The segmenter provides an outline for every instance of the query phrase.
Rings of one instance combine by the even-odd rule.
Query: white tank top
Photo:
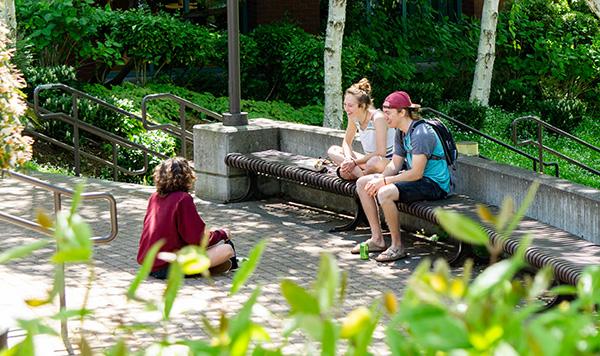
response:
[[[371,153],[376,151],[377,147],[376,142],[376,132],[373,120],[374,114],[373,112],[368,120],[367,127],[363,130],[358,120],[353,120],[358,130],[359,137],[365,154]],[[393,148],[395,132],[394,128],[388,128],[386,138],[386,157],[390,159],[393,153]]]

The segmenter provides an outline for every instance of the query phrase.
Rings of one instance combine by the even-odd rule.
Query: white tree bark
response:
[[[495,59],[495,43],[498,13],[499,0],[485,0],[482,11],[481,24],[481,28],[477,59],[473,83],[469,101],[476,101],[485,106],[488,106],[493,71],[493,67]]]
[[[324,52],[324,94],[325,98],[323,126],[340,129],[342,126],[343,113],[342,100],[342,77],[341,60],[343,37],[345,23],[346,9],[346,0],[329,0],[329,11]]]
[[[12,36],[15,36],[16,32],[16,26],[15,5],[14,0],[0,0],[0,14],[1,20],[5,25],[11,32]]]
[[[586,0],[586,2],[591,11],[599,18],[600,18],[600,0]]]

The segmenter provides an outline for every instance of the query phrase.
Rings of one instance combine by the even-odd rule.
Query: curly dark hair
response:
[[[185,158],[180,157],[176,157],[165,160],[155,168],[153,176],[156,188],[158,193],[163,196],[176,191],[180,191],[189,192],[192,188],[196,177],[194,172]]]

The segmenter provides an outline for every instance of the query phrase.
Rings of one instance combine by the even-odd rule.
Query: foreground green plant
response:
[[[128,345],[128,333],[135,330],[156,333],[155,325],[123,324],[118,327],[113,346],[103,351],[107,355],[145,354],[150,355],[282,355],[289,336],[300,332],[310,340],[304,353],[369,355],[374,331],[379,327],[384,328],[386,342],[392,355],[565,355],[592,355],[600,353],[600,320],[595,308],[600,302],[600,265],[585,270],[577,287],[556,287],[548,292],[552,277],[550,269],[543,269],[533,277],[515,278],[525,264],[523,257],[530,240],[524,239],[515,255],[495,263],[473,278],[471,261],[466,261],[460,276],[454,276],[444,259],[435,262],[425,259],[411,276],[400,302],[392,292],[387,292],[367,306],[360,306],[345,314],[343,309],[347,285],[347,277],[330,254],[322,254],[318,274],[312,286],[305,287],[285,278],[281,283],[281,292],[290,307],[286,315],[272,315],[287,320],[284,330],[268,333],[267,328],[251,319],[261,291],[260,285],[253,290],[242,307],[232,316],[224,309],[216,324],[207,317],[204,310],[196,311],[209,337],[202,339],[177,339],[169,332],[173,308],[185,274],[205,273],[209,266],[204,246],[190,246],[174,254],[158,254],[160,244],[153,247],[126,293],[129,303],[140,303],[147,310],[161,311],[160,336],[148,345],[141,345],[140,351],[132,351]],[[49,229],[54,229],[54,239],[42,239],[31,244],[14,248],[0,254],[0,264],[23,257],[54,242],[59,246],[50,261],[58,266],[62,264],[82,264],[89,269],[88,296],[94,278],[90,229],[76,212],[82,190],[78,187],[70,210],[59,213],[55,223],[42,213],[38,214],[38,223]],[[438,211],[439,220],[452,236],[487,247],[494,254],[494,250],[476,223],[455,213]],[[480,213],[501,235],[508,236],[521,219],[538,188],[534,184],[520,208],[513,212],[513,203],[506,199],[497,217],[480,208]],[[157,300],[143,298],[136,292],[150,273],[152,262],[156,256],[172,261],[163,296]],[[0,356],[36,354],[34,336],[41,334],[58,335],[49,325],[49,318],[18,321],[27,334],[22,342],[0,352]],[[258,265],[266,246],[264,239],[252,249],[247,260],[233,276],[230,296],[238,293]],[[64,310],[49,317],[56,319],[79,319],[81,323],[94,316],[95,311],[87,306],[87,296],[79,309]],[[53,287],[45,298],[27,300],[32,307],[53,302],[64,281],[62,269],[57,267]],[[563,302],[556,308],[546,310],[539,297],[547,293],[551,295],[570,294],[578,297],[571,302]],[[84,355],[95,354],[82,331],[77,337],[80,352]],[[278,332],[283,336],[281,344],[273,346],[272,341]],[[389,315],[389,321],[381,323],[384,314]]]

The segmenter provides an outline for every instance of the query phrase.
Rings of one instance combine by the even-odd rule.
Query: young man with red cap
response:
[[[408,93],[401,91],[396,91],[387,96],[383,104],[383,111],[388,126],[396,129],[395,143],[393,157],[382,174],[374,174],[361,177],[357,182],[357,190],[371,229],[371,237],[366,241],[370,252],[383,252],[374,259],[379,262],[389,262],[404,258],[406,254],[400,237],[399,213],[396,206],[396,201],[409,202],[424,200],[436,200],[445,198],[450,190],[450,173],[445,158],[443,146],[435,131],[427,124],[414,125],[420,118],[420,105],[412,103]],[[381,230],[377,202],[383,211],[385,219],[391,233],[391,244],[387,249]],[[360,245],[353,247],[352,253],[360,253]],[[407,170],[400,170],[405,162]]]

